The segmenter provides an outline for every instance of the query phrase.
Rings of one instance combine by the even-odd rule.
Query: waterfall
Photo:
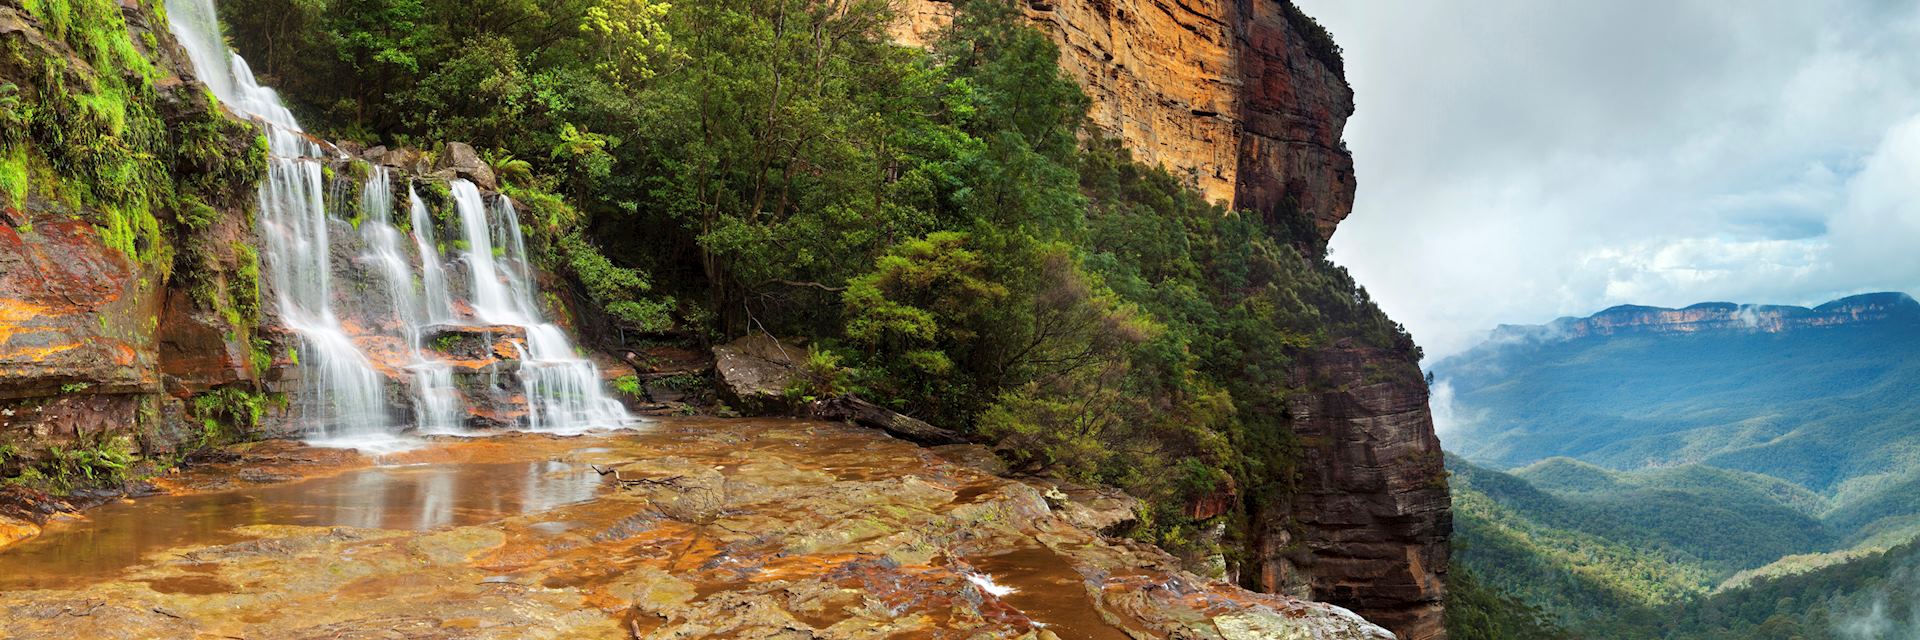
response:
[[[502,194],[489,209],[476,187],[466,180],[454,180],[451,190],[467,247],[460,253],[472,280],[472,306],[481,322],[521,327],[525,336],[519,373],[528,405],[528,427],[534,430],[569,430],[580,426],[627,420],[623,406],[605,393],[596,365],[575,353],[573,345],[559,327],[543,319],[527,258],[525,244],[512,203]]]
[[[410,224],[418,253],[422,259],[422,281],[424,297],[424,316],[427,322],[434,323],[451,322],[454,318],[446,273],[441,263],[433,230],[433,222],[425,204],[414,189],[409,186]]]
[[[428,238],[411,241],[394,225],[392,215],[394,204],[390,170],[383,166],[373,166],[361,193],[360,208],[363,217],[360,230],[368,248],[366,259],[382,275],[390,299],[389,312],[398,324],[407,352],[405,368],[411,375],[413,412],[416,426],[426,433],[452,433],[461,430],[462,403],[454,383],[451,364],[429,355],[421,348],[428,323],[451,320],[451,298],[446,289],[437,254]],[[431,223],[426,218],[425,205],[409,187],[410,225],[431,237]],[[423,290],[417,290],[411,261],[404,248],[411,243],[422,255]]]
[[[579,355],[562,329],[544,319],[512,201],[499,195],[490,208],[473,183],[455,179],[450,185],[465,248],[455,245],[451,257],[463,263],[471,280],[465,315],[450,282],[429,209],[409,184],[407,231],[396,226],[393,176],[386,167],[372,166],[356,199],[347,197],[345,182],[335,180],[330,197],[325,166],[338,152],[307,137],[276,92],[258,84],[245,60],[225,47],[212,0],[181,0],[169,4],[169,25],[194,64],[195,73],[235,114],[256,119],[266,132],[270,156],[267,181],[259,188],[256,229],[280,321],[298,337],[297,361],[304,384],[296,404],[309,432],[320,439],[377,440],[414,428],[427,432],[459,432],[466,413],[453,364],[423,348],[432,328],[445,325],[510,325],[524,333],[517,371],[526,402],[524,428],[547,431],[622,426],[633,420],[604,390],[597,366]],[[409,401],[414,425],[404,424],[395,400]],[[385,297],[367,295],[363,286],[376,279]],[[497,365],[480,372],[491,383],[503,374]],[[404,392],[393,400],[388,397],[389,386]]]
[[[389,431],[382,380],[369,359],[355,344],[331,306],[333,287],[331,263],[330,228],[334,223],[325,207],[322,166],[310,157],[270,157],[268,180],[259,190],[257,226],[281,321],[302,338],[298,353],[309,393],[303,394],[301,407],[319,436],[337,438],[381,434]]]

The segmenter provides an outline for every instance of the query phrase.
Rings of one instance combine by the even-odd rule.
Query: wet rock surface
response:
[[[1391,638],[1386,632],[1337,607],[1247,591],[1182,572],[1173,558],[1152,547],[1103,538],[1084,527],[1115,508],[1109,495],[1073,514],[1074,493],[1000,477],[871,430],[804,421],[683,419],[658,422],[645,432],[566,438],[522,434],[445,442],[378,461],[284,444],[266,445],[169,483],[176,495],[106,506],[0,553],[0,581],[14,581],[0,596],[0,636],[16,638],[126,637],[663,638],[979,638]],[[195,500],[202,504],[197,519],[155,519],[141,536],[177,536],[119,563],[80,562],[81,553],[33,556],[36,545],[81,544],[107,520],[157,514]],[[299,480],[219,491],[242,469],[259,469]],[[379,476],[412,478],[385,491],[369,491]],[[43,577],[38,585],[18,586],[23,568]],[[319,500],[348,485],[362,490]]]

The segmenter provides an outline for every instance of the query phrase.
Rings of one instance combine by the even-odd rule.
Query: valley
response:
[[[1539,327],[1501,327],[1488,343],[1434,365],[1435,385],[1448,387],[1456,420],[1443,437],[1450,451],[1461,561],[1484,582],[1534,606],[1584,637],[1664,637],[1674,629],[1691,629],[1675,637],[1741,637],[1780,613],[1808,637],[1847,637],[1838,618],[1870,610],[1884,576],[1862,567],[1904,563],[1920,517],[1904,487],[1914,481],[1915,388],[1920,378],[1910,355],[1920,344],[1920,305],[1903,294],[1870,294],[1808,308],[1705,304],[1678,310],[1626,306]],[[1762,594],[1790,591],[1825,580],[1829,591],[1757,608]]]

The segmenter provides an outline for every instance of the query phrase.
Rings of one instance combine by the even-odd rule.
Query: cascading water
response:
[[[460,431],[465,413],[451,364],[422,348],[432,326],[470,324],[513,325],[525,331],[519,373],[526,403],[523,427],[535,430],[574,430],[625,425],[633,420],[603,389],[597,366],[576,354],[566,334],[541,315],[513,203],[501,195],[489,210],[476,186],[462,179],[450,184],[465,247],[454,247],[471,280],[470,317],[463,317],[444,265],[429,209],[409,184],[407,232],[395,226],[393,178],[386,167],[372,167],[357,197],[328,196],[325,174],[330,148],[307,137],[274,90],[259,86],[246,62],[224,46],[212,0],[182,0],[168,4],[170,25],[201,78],[221,101],[241,115],[255,117],[266,130],[270,157],[268,180],[260,187],[257,229],[281,321],[301,338],[296,358],[306,384],[298,405],[313,434],[324,439],[378,439],[406,430],[386,392],[389,385],[405,386],[416,426],[427,433]],[[384,300],[343,290],[341,273],[370,272],[386,293]],[[357,257],[336,260],[355,245],[365,248]],[[489,378],[500,374],[490,365]]]
[[[409,189],[410,223],[418,254],[422,257],[422,283],[424,291],[424,315],[427,322],[433,323],[452,322],[455,318],[445,270],[441,263],[433,230],[433,223],[425,203],[410,185]]]
[[[437,319],[430,310],[451,309],[451,298],[445,287],[437,256],[426,241],[408,242],[407,235],[394,226],[392,218],[394,203],[390,170],[383,166],[373,166],[361,193],[360,205],[363,218],[360,229],[368,250],[366,260],[382,275],[391,303],[391,317],[397,320],[406,345],[408,362],[403,366],[411,375],[414,421],[421,431],[429,433],[459,432],[462,408],[450,365],[445,361],[429,356],[420,347],[425,337],[424,329],[430,322],[451,320],[450,310]],[[423,291],[417,291],[412,262],[405,249],[409,243],[419,248],[423,257]],[[422,225],[425,206],[409,188],[409,206],[421,210],[410,214],[411,225]],[[430,283],[437,278],[441,286],[437,288]],[[424,232],[431,234],[429,221]]]
[[[595,364],[577,355],[562,329],[544,319],[536,299],[524,241],[512,203],[503,194],[488,208],[477,188],[466,180],[454,180],[451,191],[467,248],[460,254],[472,279],[473,307],[480,322],[518,326],[526,335],[519,373],[528,403],[528,426],[535,430],[568,430],[580,426],[626,420],[624,407],[605,393]]]

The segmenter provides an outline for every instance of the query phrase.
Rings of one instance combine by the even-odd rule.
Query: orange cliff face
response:
[[[1089,117],[1104,133],[1122,140],[1140,159],[1187,178],[1208,198],[1269,216],[1289,198],[1311,216],[1323,241],[1352,210],[1355,183],[1352,159],[1339,138],[1353,107],[1352,92],[1341,74],[1337,55],[1316,54],[1308,36],[1288,16],[1289,6],[1274,1],[1167,3],[1126,0],[1028,1],[1025,14],[1061,44],[1063,68],[1079,82],[1094,101]],[[899,6],[900,18],[890,31],[897,41],[925,45],[952,22],[954,5],[942,0],[908,0]]]
[[[1206,197],[1274,219],[1289,200],[1310,217],[1323,242],[1352,210],[1356,185],[1352,159],[1340,139],[1354,100],[1332,42],[1287,2],[1276,0],[1153,2],[1135,0],[1025,0],[1024,14],[1061,46],[1061,65],[1093,99],[1089,117],[1104,133],[1122,140],[1140,159],[1189,178]],[[1297,394],[1290,402],[1290,425],[1302,444],[1302,476],[1295,495],[1282,503],[1249,505],[1254,529],[1248,564],[1238,568],[1244,584],[1343,605],[1408,639],[1445,638],[1442,608],[1452,518],[1441,453],[1427,403],[1427,391],[1413,354],[1360,347],[1345,341],[1305,357],[1295,378],[1335,382],[1329,390]],[[897,41],[926,46],[953,22],[955,6],[945,0],[903,0],[891,32]]]

